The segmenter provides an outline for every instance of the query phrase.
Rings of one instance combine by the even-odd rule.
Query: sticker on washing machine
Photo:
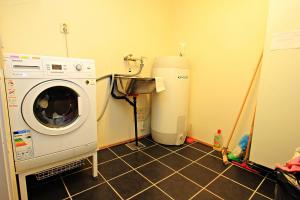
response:
[[[14,108],[18,107],[17,102],[17,98],[15,97],[9,97],[7,98],[8,102],[7,100],[8,104],[8,107],[13,108]]]
[[[7,81],[8,85],[7,83],[8,88],[12,88],[16,85],[15,84],[13,80],[9,80]]]
[[[24,160],[28,159],[33,158],[33,149],[32,134],[30,130],[24,129],[26,130],[21,130],[15,131],[13,132],[15,149],[16,153],[16,159],[19,160]]]
[[[17,97],[16,93],[15,82],[12,80],[8,80],[7,83],[7,94],[8,106],[11,108],[18,107],[17,102]]]

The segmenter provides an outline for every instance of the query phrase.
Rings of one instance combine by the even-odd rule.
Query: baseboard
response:
[[[131,139],[126,140],[111,144],[100,147],[98,147],[98,150],[100,150],[111,147],[119,145],[124,144],[131,142],[135,140],[135,138],[129,138]],[[152,134],[146,134],[148,135],[139,136],[138,139],[141,139],[149,136]]]

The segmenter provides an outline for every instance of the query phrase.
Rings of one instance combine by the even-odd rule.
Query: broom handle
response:
[[[225,149],[227,149],[234,133],[239,120],[241,115],[246,102],[249,95],[254,81],[256,77],[257,72],[258,72],[261,65],[262,57],[263,57],[263,53],[261,53],[259,60],[254,73],[251,80],[250,84],[248,88],[245,96],[243,100],[242,106],[240,108],[238,115],[236,119],[232,130],[226,144]]]
[[[248,140],[247,148],[246,149],[246,153],[243,161],[246,162],[247,162],[249,158],[250,150],[252,139],[254,128],[255,121],[256,111],[256,105],[255,107],[253,116],[252,121],[250,132]]]

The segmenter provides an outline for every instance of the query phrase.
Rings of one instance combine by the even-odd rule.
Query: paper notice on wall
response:
[[[271,44],[271,48],[269,49],[274,50],[291,49],[295,49],[300,48],[300,30],[297,30],[288,32],[275,33],[273,34]]]

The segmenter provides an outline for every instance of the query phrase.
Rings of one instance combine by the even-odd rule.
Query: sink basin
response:
[[[155,78],[145,77],[132,77],[116,76],[115,78],[114,85],[118,92],[128,96],[129,95],[148,94],[153,93],[156,88],[155,82]]]

